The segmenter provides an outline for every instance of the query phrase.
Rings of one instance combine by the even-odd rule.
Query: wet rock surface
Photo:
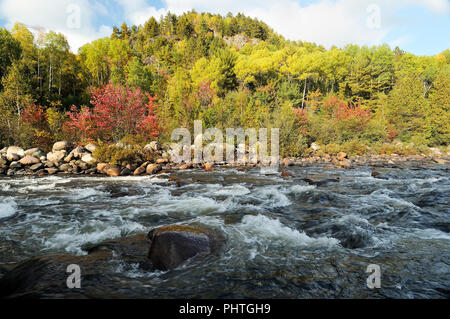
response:
[[[225,240],[212,231],[203,227],[181,226],[178,225],[159,228],[151,231],[148,236],[152,243],[148,255],[152,261],[156,269],[165,271],[176,268],[191,258],[201,255],[205,256],[215,251]]]

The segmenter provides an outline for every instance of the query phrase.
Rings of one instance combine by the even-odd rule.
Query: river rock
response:
[[[337,155],[337,159],[340,161],[342,161],[347,158],[348,154],[347,156],[347,153],[343,152],[339,152]]]
[[[8,160],[11,161],[13,161],[9,158],[13,156],[13,154],[14,154],[20,157],[20,158],[24,156],[24,150],[21,148],[17,146],[11,146],[9,147],[8,148],[6,154]]]
[[[36,171],[44,167],[45,166],[41,163],[38,163],[33,165],[29,168],[31,169],[29,170]]]
[[[340,161],[337,164],[339,167],[347,169],[351,168],[351,163],[348,159],[344,159]]]
[[[11,162],[9,167],[10,169],[14,169],[21,168],[22,166],[22,164],[21,163],[17,161],[12,161],[14,162]]]
[[[78,146],[70,152],[68,156],[68,157],[72,158],[69,161],[73,159],[80,159],[85,153],[85,149],[83,147],[79,146]]]
[[[32,148],[25,151],[24,152],[24,156],[33,156],[37,158],[39,158],[46,155],[45,154],[42,150],[41,150],[38,148]]]
[[[210,230],[202,227],[198,227],[175,225],[154,229],[148,234],[148,238],[152,241],[148,255],[156,269],[165,271],[176,268],[189,259],[198,255],[207,255],[215,251],[223,240]]]
[[[161,145],[160,143],[156,141],[152,141],[151,143],[147,144],[144,148],[144,150],[148,151],[152,151],[156,152],[162,150]]]
[[[47,156],[47,160],[52,162],[57,163],[59,162],[65,157],[67,152],[64,150],[60,150],[62,151],[57,151],[48,153]]]
[[[191,163],[187,163],[179,166],[179,170],[184,170],[191,169],[193,168],[193,164]]]
[[[85,148],[86,149],[90,152],[93,153],[97,148],[98,147],[94,144],[90,143],[86,145]]]
[[[285,168],[286,167],[293,166],[294,164],[290,159],[286,158],[283,160],[283,164]]]
[[[283,171],[281,174],[282,177],[291,177],[292,175],[292,173],[288,171]]]
[[[440,158],[433,158],[433,161],[438,164],[443,165],[448,164],[448,161],[444,159]]]
[[[47,168],[46,167],[45,172],[46,170],[49,175],[53,175],[57,173],[58,171],[58,169],[56,168]]]
[[[316,143],[312,143],[311,145],[311,149],[315,152],[318,152],[316,151],[320,150],[320,146]]]
[[[98,163],[96,169],[97,167],[97,171],[101,173],[105,173],[105,169],[110,165],[106,163]]]
[[[121,176],[127,176],[131,175],[131,170],[125,167],[125,168],[122,169],[120,175]]]
[[[12,153],[8,155],[7,158],[8,161],[19,161],[21,157],[18,154]]]
[[[71,171],[72,169],[71,165],[69,164],[63,164],[59,166],[59,170],[64,171]]]
[[[328,184],[329,183],[336,183],[340,182],[340,180],[339,178],[335,179],[324,179],[316,181],[310,180],[312,179],[305,178],[302,180],[306,182],[310,185],[317,186],[324,186]]]
[[[95,158],[90,154],[84,154],[81,158],[82,161],[90,165],[93,165],[97,162]]]
[[[120,176],[120,168],[114,165],[108,165],[105,169],[104,167],[104,171],[108,176],[112,177],[116,177]]]
[[[87,170],[89,168],[88,164],[84,162],[80,162],[78,165],[80,169],[85,170]]]
[[[40,160],[34,156],[26,155],[26,156],[22,158],[19,162],[23,165],[32,165],[40,163]]]
[[[144,174],[146,172],[146,168],[142,166],[140,167],[139,167],[135,170],[133,174],[134,176],[138,176]]]
[[[53,153],[59,151],[63,151],[63,150],[67,151],[70,147],[70,143],[67,141],[60,141],[55,143],[54,144],[52,150]]]
[[[156,164],[166,164],[168,163],[168,159],[164,158],[161,158],[156,160]]]
[[[162,166],[158,164],[149,164],[146,169],[146,173],[150,175],[155,174],[162,170]]]

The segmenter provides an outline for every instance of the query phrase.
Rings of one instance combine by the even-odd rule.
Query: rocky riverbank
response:
[[[13,176],[42,176],[60,174],[83,175],[107,175],[112,177],[150,175],[162,173],[169,170],[183,170],[195,168],[202,168],[210,172],[214,170],[214,166],[230,166],[245,170],[246,167],[262,167],[261,163],[244,165],[240,164],[230,165],[223,163],[212,164],[208,163],[200,164],[176,164],[171,162],[167,150],[163,149],[158,142],[152,142],[144,148],[154,153],[154,160],[140,163],[131,163],[123,162],[120,166],[107,163],[100,163],[94,158],[93,153],[97,147],[94,143],[83,146],[75,146],[66,141],[61,141],[54,144],[51,152],[46,153],[38,148],[34,148],[26,150],[16,146],[5,147],[0,152],[0,175]],[[395,154],[388,155],[356,156],[351,157],[342,151],[335,156],[327,154],[320,156],[312,156],[305,158],[285,158],[280,161],[281,167],[298,166],[304,166],[320,163],[347,169],[357,166],[365,165],[374,167],[393,166],[406,163],[419,163],[425,165],[450,163],[450,155],[442,153],[435,149],[428,155],[419,155],[403,156]]]

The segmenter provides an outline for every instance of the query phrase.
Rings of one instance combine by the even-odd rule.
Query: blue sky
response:
[[[224,15],[228,12],[241,12],[249,16],[265,21],[276,31],[291,40],[301,40],[319,43],[327,47],[334,45],[341,47],[349,43],[364,45],[375,45],[386,43],[393,47],[398,46],[407,51],[420,55],[435,55],[450,47],[450,0],[276,0],[227,0],[96,0],[0,0],[0,26],[11,28],[14,22],[20,21],[35,29],[55,30],[66,35],[74,53],[81,45],[100,37],[109,36],[113,25],[120,25],[124,20],[129,24],[142,24],[152,16],[159,17],[169,11],[179,14],[194,8],[197,12],[206,12],[219,13]]]

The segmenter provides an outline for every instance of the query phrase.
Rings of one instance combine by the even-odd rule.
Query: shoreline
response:
[[[0,177],[41,177],[54,175],[59,176],[108,176],[112,177],[125,176],[135,176],[156,175],[192,169],[203,169],[207,172],[213,172],[215,168],[224,168],[237,169],[243,171],[254,168],[268,167],[261,163],[255,164],[229,164],[224,162],[212,164],[208,163],[198,164],[193,163],[175,164],[168,159],[168,152],[162,149],[158,142],[153,142],[145,147],[152,152],[153,160],[134,163],[123,162],[119,165],[98,162],[93,156],[96,146],[88,143],[85,147],[77,146],[73,148],[69,142],[63,141],[54,144],[52,151],[46,154],[38,148],[29,149],[25,151],[19,147],[13,146],[0,150]],[[281,174],[290,167],[306,167],[314,165],[324,165],[329,168],[348,169],[359,167],[384,168],[394,168],[406,165],[421,166],[446,165],[450,164],[450,154],[435,153],[428,155],[406,155],[390,154],[359,156],[349,156],[343,151],[334,156],[327,154],[321,156],[315,155],[307,157],[289,157],[280,160],[278,170]]]

